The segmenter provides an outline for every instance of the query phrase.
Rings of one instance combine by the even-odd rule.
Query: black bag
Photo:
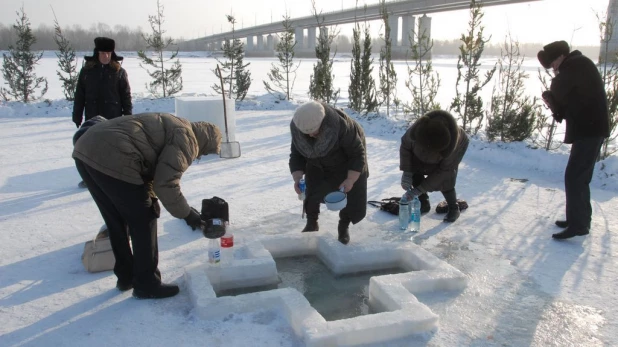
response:
[[[218,218],[223,220],[229,222],[229,204],[223,199],[215,196],[210,199],[202,199],[201,219],[205,221],[210,220],[208,219]]]
[[[399,202],[401,198],[399,197],[390,197],[392,198],[383,199],[380,201],[368,201],[369,204],[373,206],[378,207],[382,210],[394,215],[398,215],[399,211]]]

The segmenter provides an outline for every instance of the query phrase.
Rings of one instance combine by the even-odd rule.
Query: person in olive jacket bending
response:
[[[421,213],[427,213],[430,209],[430,204],[427,192],[441,191],[448,204],[448,213],[444,219],[445,222],[454,222],[459,218],[460,212],[455,187],[459,165],[467,149],[469,142],[468,136],[462,128],[458,126],[454,117],[448,112],[441,110],[435,110],[427,113],[414,122],[401,139],[400,154],[400,168],[403,172],[401,181],[401,185],[403,189],[418,197],[421,203]]]
[[[84,110],[86,121],[98,115],[108,119],[132,114],[132,106],[131,93],[127,73],[120,64],[124,57],[117,56],[115,52],[115,40],[104,37],[98,37],[94,39],[95,45],[93,55],[84,57],[85,64],[80,71],[74,97],[72,119],[78,129],[84,120]]]
[[[179,286],[162,283],[158,265],[157,220],[160,214],[159,199],[168,212],[176,218],[183,218],[194,230],[204,225],[198,212],[188,204],[181,191],[180,184],[181,177],[195,159],[203,155],[219,153],[221,138],[220,130],[213,124],[205,122],[192,122],[164,113],[146,113],[128,117],[120,117],[95,124],[81,134],[75,144],[73,155],[78,170],[98,208],[107,226],[115,260],[114,272],[117,277],[117,288],[122,291],[133,289],[133,296],[140,298],[161,298],[177,295]]]
[[[303,205],[307,215],[306,225],[302,232],[319,231],[318,219],[320,204],[328,193],[342,188],[347,195],[347,206],[339,212],[338,240],[345,245],[350,241],[349,225],[359,223],[366,216],[368,167],[367,163],[365,137],[362,126],[342,111],[324,103],[310,101],[297,108],[290,125],[292,139],[289,166],[294,182],[294,190],[299,194],[299,181],[305,174],[306,186],[306,198]]]
[[[556,41],[545,46],[537,55],[540,62],[545,69],[552,68],[555,74],[549,90],[542,93],[543,99],[552,112],[552,116],[559,122],[566,121],[566,131],[563,143],[572,144],[569,158],[565,172],[566,220],[559,220],[554,223],[565,230],[551,235],[555,239],[565,239],[589,234],[592,212],[589,187],[593,174],[595,164],[604,140],[610,135],[608,106],[604,83],[597,67],[592,61],[577,50],[571,52],[566,41]]]

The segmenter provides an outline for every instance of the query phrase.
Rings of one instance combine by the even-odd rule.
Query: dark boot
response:
[[[349,233],[349,227],[350,221],[342,220],[340,220],[338,224],[338,241],[345,245],[349,243],[350,238]]]
[[[166,284],[162,283],[157,286],[150,289],[143,289],[133,288],[133,296],[139,299],[154,299],[165,298],[174,296],[179,293],[179,286],[172,284]]]
[[[303,230],[300,232],[312,232],[319,231],[319,225],[317,219],[318,218],[315,218],[307,217],[307,221],[305,226]]]
[[[428,195],[427,193],[424,193],[420,195],[419,194],[418,198],[421,204],[421,209],[420,207],[421,214],[424,214],[429,212],[431,208]]]
[[[449,190],[451,191],[442,192],[448,205],[448,212],[443,221],[446,222],[454,222],[458,219],[460,215],[460,211],[459,206],[457,202],[457,197],[455,189]]]
[[[561,228],[567,228],[569,226],[568,221],[564,220],[556,220],[555,223],[555,225]]]
[[[581,236],[588,235],[590,231],[586,228],[582,228],[568,227],[563,231],[552,235],[552,238],[559,240],[571,238],[575,236]]]

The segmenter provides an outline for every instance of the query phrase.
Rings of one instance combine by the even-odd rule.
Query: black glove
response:
[[[190,214],[186,217],[184,219],[188,225],[193,229],[191,230],[201,229],[203,224],[199,213],[195,208],[191,207]]]

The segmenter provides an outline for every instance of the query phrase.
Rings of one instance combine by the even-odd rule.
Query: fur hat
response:
[[[447,126],[442,120],[424,115],[417,120],[415,130],[415,134],[416,144],[426,151],[435,152],[440,152],[448,148],[451,140],[451,135]],[[431,111],[434,112],[445,112],[443,111]]]
[[[306,134],[310,134],[315,132],[319,130],[321,124],[325,116],[325,110],[322,104],[318,102],[314,101],[310,101],[298,107],[295,112],[293,117],[293,121],[296,126],[302,133]]]
[[[553,61],[563,55],[567,55],[571,52],[568,43],[565,41],[556,41],[544,46],[542,50],[538,52],[537,57],[542,66],[546,69],[550,68]]]
[[[95,50],[101,52],[113,52],[115,49],[115,42],[113,39],[105,37],[98,37],[94,39],[95,46]]]

